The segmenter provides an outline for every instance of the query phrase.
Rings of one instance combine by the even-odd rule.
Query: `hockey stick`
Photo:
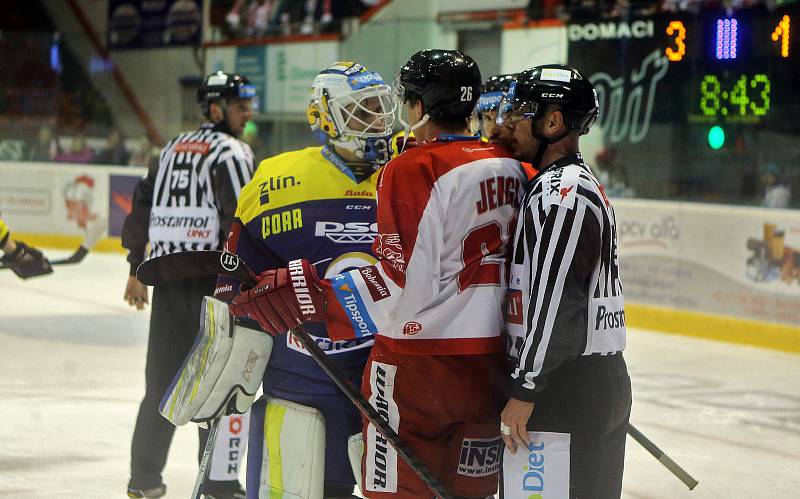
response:
[[[107,229],[106,223],[98,223],[103,220],[97,220],[87,232],[86,236],[78,248],[69,256],[65,258],[50,260],[51,265],[75,264],[81,262]],[[0,270],[7,269],[11,267],[5,264],[0,264]]]
[[[231,276],[249,286],[256,285],[255,275],[237,255],[221,251],[190,251],[170,254],[148,260],[142,263],[137,270],[137,278],[146,285],[154,285],[176,281],[200,275],[219,274]],[[330,362],[327,356],[301,325],[290,332],[299,340],[322,369],[366,418],[372,423],[424,483],[441,499],[453,498],[438,480],[417,457],[389,424],[366,399],[363,395],[341,376],[336,368]]]
[[[201,499],[203,485],[207,479],[210,469],[210,461],[215,445],[221,417],[217,417],[209,422],[209,428],[208,437],[205,445],[196,480],[193,488],[192,499]]]
[[[636,441],[650,453],[663,465],[687,486],[689,490],[693,490],[697,486],[699,482],[675,462],[643,434],[631,424],[629,423],[627,431]]]
[[[52,260],[50,265],[73,264],[81,262],[102,236],[107,229],[107,222],[104,220],[95,220],[94,224],[87,230],[87,233],[83,241],[77,250],[73,254],[66,258]]]

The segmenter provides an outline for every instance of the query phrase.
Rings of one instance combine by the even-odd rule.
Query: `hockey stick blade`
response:
[[[227,275],[233,277],[250,286],[255,284],[255,276],[237,255],[222,251],[189,251],[170,254],[150,259],[139,265],[136,272],[138,280],[144,284],[152,286],[174,282],[203,275]]]
[[[50,260],[50,265],[60,265],[80,263],[107,230],[107,220],[100,219],[95,221],[89,229],[82,243],[69,257],[52,260]],[[0,270],[6,269],[10,269],[10,265],[0,264]]]
[[[68,257],[60,259],[50,260],[50,265],[56,265],[75,264],[81,262],[84,258],[89,252],[89,250],[83,246],[80,246],[73,254]],[[9,269],[12,268],[5,264],[0,264],[0,270]]]
[[[250,287],[256,284],[255,275],[237,255],[221,251],[193,251],[176,253],[151,259],[141,264],[137,270],[137,277],[143,284],[154,285],[210,274],[228,275],[237,279]],[[402,440],[396,432],[359,391],[346,381],[303,327],[299,326],[291,331],[321,368],[386,439],[408,465],[435,494],[439,499],[449,499],[453,497]]]
[[[689,490],[693,490],[698,485],[699,481],[694,478],[635,427],[629,423],[627,432],[641,445],[663,465],[687,486]]]
[[[68,257],[60,259],[50,260],[51,266],[59,265],[72,264],[80,263],[89,252],[89,250],[83,246],[80,246],[73,254]],[[5,264],[0,264],[0,270],[9,269],[12,268]]]

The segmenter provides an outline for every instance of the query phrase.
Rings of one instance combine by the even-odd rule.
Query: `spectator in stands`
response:
[[[280,3],[276,0],[256,0],[249,5],[248,12],[247,26],[246,35],[259,37],[267,35],[271,31],[274,18]]]
[[[228,37],[255,37],[280,33],[284,35],[298,34],[307,35],[322,32],[335,32],[340,30],[342,19],[359,15],[370,7],[379,4],[380,0],[296,0],[214,0],[212,4],[210,21],[214,25],[220,27]]]
[[[159,150],[155,147],[147,136],[143,136],[140,140],[138,147],[130,157],[128,164],[130,166],[143,166],[149,169],[158,165],[159,155]]]
[[[300,29],[300,34],[307,35],[314,33],[314,23],[319,10],[319,22],[321,27],[331,23],[333,19],[331,8],[331,0],[305,0],[304,11],[304,19]]]
[[[86,164],[92,161],[94,154],[93,150],[87,145],[85,133],[84,131],[78,131],[72,138],[68,151],[62,152],[55,157],[56,161],[61,162]]]
[[[245,0],[236,0],[231,9],[226,15],[225,19],[229,28],[235,33],[239,30],[242,23],[242,15],[246,15],[245,4]]]
[[[769,208],[788,208],[791,197],[791,191],[790,187],[784,178],[781,168],[775,163],[769,162],[762,167],[761,181],[764,186],[764,196],[762,201],[762,205]]]
[[[110,165],[127,165],[130,155],[125,147],[124,138],[120,130],[116,127],[111,129],[106,141],[104,148],[97,155],[94,159],[94,163]]]
[[[36,161],[49,162],[54,161],[61,152],[57,138],[54,133],[52,128],[48,125],[43,125],[39,130],[37,140],[31,147],[28,156],[28,161]]]

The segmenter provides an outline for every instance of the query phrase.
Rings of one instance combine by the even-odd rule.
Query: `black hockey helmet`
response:
[[[433,119],[450,118],[469,118],[480,95],[481,75],[478,66],[470,56],[457,50],[427,49],[415,53],[401,69],[396,80],[396,89],[400,102],[405,102],[411,97],[422,100],[425,113]]]
[[[218,71],[207,76],[199,88],[197,94],[197,101],[200,105],[205,116],[209,115],[209,107],[212,102],[220,100],[224,100],[236,98],[245,99],[253,99],[256,95],[255,88],[246,77],[235,73],[227,73]]]
[[[548,104],[558,104],[564,117],[566,125],[570,131],[576,131],[582,135],[587,134],[597,118],[599,110],[597,94],[591,82],[575,69],[568,66],[557,64],[550,64],[535,67],[519,73],[511,84],[507,95],[498,114],[498,122],[516,116],[535,120],[541,116]]]
[[[474,110],[478,113],[478,116],[485,111],[496,110],[499,106],[502,99],[508,91],[510,85],[515,79],[518,74],[504,74],[494,75],[488,78],[482,86],[481,93]]]

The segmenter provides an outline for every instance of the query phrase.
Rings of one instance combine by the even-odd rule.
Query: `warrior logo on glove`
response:
[[[302,260],[294,260],[290,262],[288,267],[297,300],[300,306],[300,309],[304,316],[312,316],[316,314],[316,309],[308,289],[308,285],[306,281]]]
[[[286,268],[272,269],[263,272],[256,277],[257,285],[236,295],[231,304],[230,309],[236,316],[247,316],[257,321],[263,330],[273,335],[285,333],[305,321],[323,321],[325,317],[325,300],[322,281],[318,277],[314,268],[307,260],[291,260]]]

